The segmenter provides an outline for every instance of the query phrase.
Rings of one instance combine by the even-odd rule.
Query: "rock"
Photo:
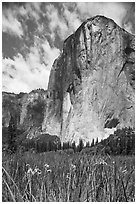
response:
[[[18,98],[16,94],[12,93],[3,92],[2,95],[2,125],[3,127],[7,127],[9,126],[10,118],[11,120],[11,115],[13,116],[17,125],[19,124],[20,116],[20,107],[18,102]]]
[[[63,50],[59,57],[55,61],[52,67],[47,91],[41,90],[37,90],[33,91],[28,94],[21,93],[16,95],[11,93],[3,93],[2,115],[3,127],[8,127],[11,115],[13,115],[18,128],[21,129],[23,128],[28,138],[32,138],[44,134],[54,135],[59,136],[62,142],[75,141],[77,145],[81,138],[85,144],[88,141],[92,142],[92,138],[100,140],[107,137],[118,129],[121,129],[125,127],[130,127],[134,129],[135,125],[135,101],[134,97],[135,85],[135,36],[127,32],[123,29],[116,25],[114,21],[103,16],[96,16],[89,19],[80,26],[75,33],[70,36],[64,41]]]
[[[18,129],[23,129],[25,132],[28,138],[32,138],[40,134],[41,132],[42,127],[42,123],[44,119],[44,114],[46,106],[47,92],[42,89],[37,89],[39,90],[34,90],[27,94],[28,93],[24,93],[16,94],[3,92],[2,99],[3,99],[2,108],[3,113],[2,114],[3,127],[8,127],[11,116],[12,115],[16,124]]]
[[[84,22],[77,30],[77,31],[65,40],[62,53],[55,61],[51,70],[48,87],[48,92],[47,107],[44,116],[44,120],[42,126],[42,131],[51,135],[56,135],[60,137],[62,142],[71,141],[75,140],[78,144],[80,137],[85,142],[90,141],[94,138],[99,138],[99,140],[106,138],[106,131],[109,134],[108,128],[120,129],[126,127],[135,127],[134,115],[135,111],[134,99],[135,79],[135,37],[118,26],[114,21],[103,16],[96,16]],[[118,121],[113,124],[113,120]],[[109,128],[107,126],[109,122]]]

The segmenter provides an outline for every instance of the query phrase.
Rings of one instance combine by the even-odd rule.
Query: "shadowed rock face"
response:
[[[135,56],[135,40],[134,36],[122,29],[111,20],[102,16],[96,16],[96,17],[89,19],[80,26],[75,33],[65,40],[62,54],[55,61],[51,70],[48,88],[48,93],[47,106],[42,127],[43,132],[53,135],[59,135],[62,141],[75,140],[76,142],[81,138],[85,141],[90,141],[94,138],[98,137],[100,139],[105,137],[113,130],[118,129],[116,128],[130,127],[134,128],[134,112],[135,114],[134,103],[135,75],[135,68],[134,64]]]
[[[14,117],[14,123],[16,124],[17,128],[25,131],[28,138],[32,138],[39,135],[41,132],[42,128],[42,123],[44,119],[44,114],[46,106],[47,93],[48,92],[40,89],[38,90],[34,90],[27,94],[27,93],[16,94],[3,92],[2,97],[3,101],[2,106],[2,126],[4,127],[8,127],[12,115],[13,119]]]

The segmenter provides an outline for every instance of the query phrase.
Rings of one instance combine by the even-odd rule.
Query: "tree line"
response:
[[[40,137],[40,138],[38,141],[37,138],[31,139],[25,139],[22,143],[21,145],[23,146],[25,150],[33,149],[37,152],[39,153],[42,152],[53,151],[62,150],[73,149],[74,152],[80,152],[83,148],[88,147],[88,148],[93,147],[93,146],[98,144],[98,137],[95,142],[94,139],[93,139],[91,143],[89,142],[87,142],[85,146],[84,143],[82,139],[79,140],[79,144],[76,144],[74,140],[71,144],[71,142],[64,142],[62,143],[59,141],[52,140],[53,137],[51,135],[51,140],[48,140],[48,141],[44,138]],[[17,141],[18,137],[17,132],[17,128],[13,117],[11,115],[11,118],[9,124],[8,130],[9,136],[8,145],[10,150],[14,153],[18,148],[18,143]]]
[[[34,151],[39,152],[37,153],[43,152],[73,149],[74,153],[83,151],[81,150],[85,148],[90,148],[94,150],[95,146],[99,153],[103,150],[104,153],[112,155],[130,155],[135,154],[135,131],[131,128],[122,128],[124,129],[117,130],[106,139],[105,140],[101,140],[101,142],[98,142],[98,137],[95,142],[94,138],[91,143],[87,142],[85,146],[84,143],[82,139],[79,140],[79,144],[76,145],[75,141],[71,142],[67,142],[61,143],[60,140],[56,141],[57,140],[52,140],[52,135],[49,140],[46,140],[45,137],[40,137],[38,141],[37,138],[31,139],[25,139],[21,145],[25,148],[23,149],[26,150],[34,149]],[[9,134],[9,138],[8,147],[12,153],[16,152],[18,148],[17,139],[17,129],[16,124],[13,117],[11,116],[8,129]]]

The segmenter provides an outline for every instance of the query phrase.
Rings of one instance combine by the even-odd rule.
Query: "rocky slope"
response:
[[[24,128],[29,138],[36,136],[40,133],[59,136],[62,142],[65,141],[74,141],[78,142],[80,138],[84,141],[90,141],[97,138],[102,139],[108,136],[116,130],[126,127],[134,128],[135,124],[134,118],[135,108],[134,102],[135,76],[135,37],[118,26],[113,20],[100,16],[96,16],[96,17],[89,19],[80,26],[75,33],[65,40],[62,53],[55,61],[51,70],[49,82],[47,91],[32,91],[31,93],[22,95],[20,97],[10,93],[8,98],[7,93],[3,93],[3,126],[8,126],[10,118],[10,113],[14,114],[19,128]]]
[[[2,97],[3,101],[2,102],[2,117],[3,127],[8,127],[12,115],[14,119],[14,121],[15,125],[16,123],[17,128],[25,131],[28,138],[31,138],[36,136],[41,133],[42,123],[44,119],[44,114],[46,106],[47,91],[41,90],[43,89],[37,89],[39,90],[34,90],[27,94],[28,93],[24,93],[16,94],[3,92]]]
[[[65,40],[62,54],[55,61],[51,70],[48,88],[48,93],[49,97],[42,127],[43,132],[60,136],[62,141],[70,141],[74,140],[77,142],[80,138],[86,141],[90,141],[94,138],[98,137],[100,139],[106,137],[115,130],[119,128],[128,127],[134,128],[134,115],[135,111],[134,102],[135,76],[135,68],[134,64],[135,56],[135,37],[118,26],[113,20],[100,16],[96,16],[96,17],[89,19],[80,26],[75,33]]]

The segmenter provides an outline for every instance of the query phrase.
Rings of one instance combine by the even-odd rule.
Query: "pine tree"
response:
[[[60,141],[57,147],[58,150],[61,150],[62,146],[61,148],[61,143]]]
[[[53,146],[51,141],[49,141],[47,146],[48,146],[47,150],[50,151],[54,150],[53,149]]]
[[[94,145],[94,137],[92,140],[91,147],[95,146]]]
[[[89,142],[90,141],[86,142],[86,147],[89,148],[90,144]]]
[[[9,138],[9,149],[13,152],[15,152],[17,148],[16,143],[16,135],[17,129],[14,117],[11,115],[11,116],[8,128]]]
[[[78,150],[79,153],[83,148],[84,146],[84,144],[82,140],[81,138],[79,141]]]
[[[76,150],[76,146],[75,141],[74,141],[71,146],[72,146],[72,148],[74,151],[75,154]]]
[[[98,143],[98,136],[95,143],[96,146]]]

